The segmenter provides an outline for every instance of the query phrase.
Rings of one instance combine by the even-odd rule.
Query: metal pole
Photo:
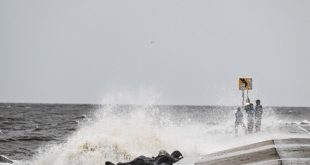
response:
[[[242,107],[244,107],[244,90],[242,90]]]
[[[249,100],[248,91],[247,89],[247,100]]]
[[[244,106],[244,94],[245,86],[246,85],[242,84],[242,90],[241,88],[242,92],[242,109]]]

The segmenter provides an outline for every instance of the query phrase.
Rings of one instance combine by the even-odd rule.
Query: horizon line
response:
[[[63,105],[124,105],[141,106],[145,106],[149,105],[158,106],[205,106],[222,107],[236,107],[241,105],[215,105],[209,104],[211,105],[203,104],[139,104],[121,103],[110,104],[92,103],[73,103],[68,102],[64,103],[58,102],[54,103],[50,102],[0,102],[0,104],[46,104]],[[264,107],[291,107],[306,108],[310,108],[310,106],[298,106],[276,105],[267,105]]]

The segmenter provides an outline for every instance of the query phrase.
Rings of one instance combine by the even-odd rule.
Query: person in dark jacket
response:
[[[235,114],[236,119],[235,122],[235,134],[237,137],[238,133],[238,129],[239,125],[241,125],[245,131],[245,133],[247,133],[247,129],[243,121],[243,113],[241,112],[241,108],[239,107],[238,106],[237,111]]]
[[[183,158],[183,157],[180,151],[173,151],[171,155],[165,151],[163,150],[161,150],[158,155],[158,156],[150,158],[149,157],[141,156],[140,156],[129,162],[124,163],[120,163],[120,162],[116,164],[117,165],[172,165]],[[108,161],[104,163],[106,164],[105,165],[116,165],[112,163]]]
[[[254,117],[255,113],[254,106],[252,103],[247,103],[246,107],[245,105],[245,110],[247,114],[247,123],[248,133],[253,133],[254,123]]]
[[[263,111],[263,106],[262,108],[261,102],[260,100],[256,100],[255,113],[255,132],[259,132],[261,129],[261,123]]]

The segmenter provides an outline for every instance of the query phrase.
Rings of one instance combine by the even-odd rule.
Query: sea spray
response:
[[[169,113],[161,112],[156,107],[148,106],[140,106],[133,110],[128,111],[120,109],[117,105],[104,106],[98,111],[94,120],[86,124],[71,136],[68,138],[66,143],[46,146],[28,163],[35,165],[43,165],[92,164],[102,164],[106,161],[127,161],[137,156],[142,155],[151,156],[156,155],[159,150],[164,149],[170,152],[174,150],[179,150],[188,155],[199,153],[204,153],[204,148],[208,151],[208,147],[203,147],[207,139],[210,139],[208,132],[208,126],[202,123],[198,123],[186,121],[179,121],[175,122],[169,119]],[[209,129],[212,133],[222,128]]]
[[[251,135],[235,137],[233,132],[234,128],[234,109],[228,109],[224,107],[217,107],[206,113],[203,108],[198,112],[194,112],[177,107],[173,109],[162,109],[158,106],[150,104],[144,105],[127,105],[105,104],[96,111],[93,119],[85,123],[72,135],[68,137],[65,143],[59,144],[52,144],[42,147],[39,152],[30,161],[24,161],[18,164],[37,165],[102,165],[106,161],[118,162],[121,161],[128,161],[140,155],[153,156],[157,154],[159,150],[164,149],[171,153],[174,150],[179,150],[186,156],[198,156],[218,151],[229,148],[275,138],[298,137],[302,135],[284,133],[277,130],[282,123],[272,111],[272,109],[267,109],[263,119],[263,132]]]

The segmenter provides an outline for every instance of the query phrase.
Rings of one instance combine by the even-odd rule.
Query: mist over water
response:
[[[169,152],[176,150],[181,151],[185,157],[195,157],[233,147],[275,138],[300,137],[309,137],[309,134],[302,134],[302,130],[289,133],[286,129],[289,124],[293,126],[304,119],[309,113],[308,109],[299,112],[305,114],[299,116],[289,115],[295,113],[294,108],[279,111],[273,108],[265,108],[262,126],[263,132],[249,135],[242,134],[236,138],[234,132],[234,119],[235,107],[215,106],[161,106],[157,105],[151,100],[147,99],[145,105],[122,105],[114,104],[114,102],[121,102],[122,97],[118,96],[109,100],[109,102],[105,102],[92,113],[90,118],[83,120],[74,132],[62,142],[56,143],[50,143],[41,146],[34,156],[29,160],[20,160],[15,164],[38,165],[85,165],[83,164],[102,165],[106,161],[118,162],[130,160],[140,155],[151,156],[157,155],[158,151],[163,149]],[[139,95],[139,103],[141,103],[141,98],[155,98]],[[126,98],[134,98],[134,96],[130,97],[127,93]],[[239,132],[242,132],[241,127]]]

